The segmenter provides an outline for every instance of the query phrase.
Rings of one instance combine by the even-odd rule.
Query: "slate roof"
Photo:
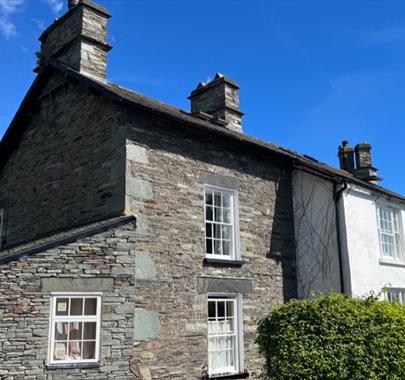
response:
[[[50,74],[55,70],[82,83],[82,84],[102,93],[113,100],[131,107],[143,110],[173,121],[180,127],[206,135],[219,137],[223,139],[241,144],[286,161],[294,167],[309,171],[315,175],[321,176],[336,182],[341,182],[345,181],[384,195],[389,198],[405,203],[405,197],[382,187],[359,179],[347,172],[325,164],[311,157],[280,146],[240,133],[229,130],[210,121],[204,120],[184,110],[166,104],[115,84],[92,79],[58,62],[53,61],[40,70],[0,143],[0,172],[17,145],[27,125],[24,120],[32,111],[33,101],[41,90]]]
[[[131,222],[136,223],[136,217],[132,215],[112,217],[97,221],[93,223],[76,227],[50,234],[50,235],[42,238],[33,240],[26,243],[19,244],[16,246],[0,251],[0,264],[3,264],[22,256],[30,256],[40,252],[46,251],[62,245],[66,245],[77,241],[109,230],[109,229],[118,227]]]

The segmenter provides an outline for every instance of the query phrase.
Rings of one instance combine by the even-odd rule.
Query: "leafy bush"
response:
[[[260,350],[266,360],[266,373],[269,379],[283,380],[405,380],[405,306],[378,300],[374,297],[363,299],[356,299],[343,295],[331,294],[317,297],[313,300],[292,301],[279,307],[259,322],[257,342]]]

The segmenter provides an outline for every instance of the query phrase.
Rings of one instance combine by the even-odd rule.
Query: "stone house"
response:
[[[106,9],[87,0],[69,2],[69,11],[43,32],[36,78],[1,142],[0,173],[1,244],[0,259],[0,378],[5,379],[159,379],[258,378],[262,363],[255,346],[255,318],[266,314],[269,304],[283,302],[296,296],[296,279],[291,185],[291,153],[243,135],[237,83],[219,74],[211,83],[199,85],[191,94],[191,112],[180,110],[107,82],[107,23],[110,16]]]
[[[297,296],[293,182],[297,168],[309,171],[319,177],[353,177],[343,170],[334,169],[284,148],[248,136],[243,133],[237,83],[218,73],[210,83],[200,83],[190,96],[191,112],[167,105],[107,81],[107,56],[110,49],[107,39],[108,10],[88,0],[69,0],[69,11],[43,32],[36,77],[0,144],[0,379],[204,379],[259,378],[263,363],[255,345],[256,318],[267,313],[269,305],[284,302]]]

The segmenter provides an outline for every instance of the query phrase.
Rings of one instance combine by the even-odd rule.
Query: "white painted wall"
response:
[[[298,294],[300,298],[309,297],[312,292],[318,292],[341,291],[335,210],[333,194],[333,186],[331,182],[301,171],[297,170],[293,174],[293,204],[294,210],[298,281]],[[378,232],[376,203],[382,203],[400,209],[403,232],[405,232],[405,205],[395,201],[389,201],[379,194],[374,194],[363,188],[350,185],[343,193],[338,205],[340,222],[342,265],[345,292],[358,296],[369,295],[371,291],[379,294],[384,287],[401,288],[405,289],[405,263],[392,263],[385,261],[381,258]]]
[[[393,207],[401,208],[402,226],[405,226],[405,206],[397,202],[391,203],[383,199],[380,195],[372,194],[367,190],[351,186],[344,193],[342,199],[344,211],[344,219],[346,234],[346,247],[343,247],[348,256],[350,270],[351,288],[352,295],[361,296],[366,295],[373,291],[379,293],[383,287],[389,285],[396,288],[405,288],[405,263],[398,265],[389,264],[381,262],[376,209],[376,202],[385,202]]]
[[[305,298],[310,296],[312,292],[319,292],[326,293],[330,291],[341,292],[336,228],[335,207],[333,197],[333,186],[331,182],[296,169],[293,174],[293,199],[297,261],[298,293],[299,298]]]

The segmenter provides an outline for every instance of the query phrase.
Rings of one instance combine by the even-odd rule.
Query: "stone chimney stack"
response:
[[[340,169],[345,170],[352,174],[359,179],[372,183],[376,183],[383,180],[377,176],[377,169],[372,166],[371,144],[365,143],[361,143],[356,145],[354,149],[350,147],[348,141],[343,141],[338,150],[338,154],[340,165]]]
[[[205,83],[200,83],[196,89],[191,94],[189,98],[191,102],[191,112],[196,114],[203,113],[208,114],[219,120],[223,119],[225,128],[238,132],[243,133],[241,121],[243,114],[240,110],[238,90],[239,92],[239,87],[236,82],[219,73],[217,73],[212,81]]]
[[[353,148],[349,146],[349,142],[345,139],[340,146],[338,148],[338,154],[340,166],[340,169],[345,170],[351,173],[353,173],[355,169],[354,156],[354,150]]]
[[[370,144],[366,143],[360,143],[355,146],[356,168],[354,175],[358,178],[370,182],[375,183],[383,180],[377,176],[377,169],[372,166],[372,159],[371,150],[372,148]]]
[[[106,9],[88,0],[68,0],[68,5],[69,9],[67,13],[57,20],[45,30],[39,39],[41,42],[41,49],[38,63],[39,67],[46,65],[47,61],[54,60],[60,62],[83,74],[102,81],[106,81],[107,61],[107,54],[111,49],[107,42],[107,24],[108,20],[111,16]]]

